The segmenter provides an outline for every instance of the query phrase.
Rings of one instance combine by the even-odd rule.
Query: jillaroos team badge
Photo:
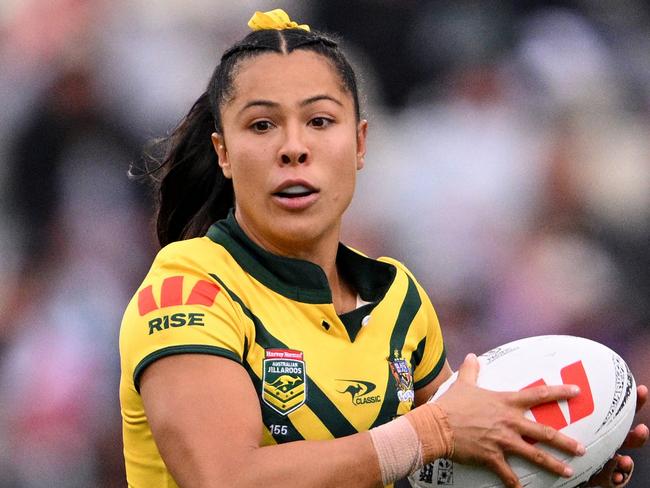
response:
[[[271,408],[282,415],[287,415],[305,403],[307,396],[305,364],[302,352],[288,349],[266,349],[263,364],[263,385],[262,400]]]

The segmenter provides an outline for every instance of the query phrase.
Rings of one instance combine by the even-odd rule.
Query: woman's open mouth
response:
[[[273,194],[285,198],[295,198],[307,196],[315,192],[316,191],[303,185],[294,185],[286,188],[280,191]]]
[[[306,208],[315,202],[318,197],[319,191],[308,184],[300,183],[298,184],[290,184],[282,185],[278,190],[273,193],[274,200],[282,207],[289,210],[298,210]]]

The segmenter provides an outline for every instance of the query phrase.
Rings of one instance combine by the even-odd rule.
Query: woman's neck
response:
[[[318,265],[323,269],[331,290],[333,305],[338,315],[356,309],[356,291],[340,274],[336,263],[340,234],[340,227],[329,232],[327,236],[323,236],[314,242],[277,242],[266,238],[247,226],[245,222],[238,221],[239,225],[252,241],[264,249],[274,254],[308,261]]]
[[[338,271],[336,264],[333,270],[331,273],[326,272],[332,295],[333,305],[338,315],[354,310],[356,308],[357,300],[357,292],[347,281],[343,279]]]

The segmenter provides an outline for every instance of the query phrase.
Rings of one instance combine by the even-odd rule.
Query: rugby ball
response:
[[[480,369],[477,384],[483,388],[499,391],[518,391],[535,385],[578,384],[581,389],[580,395],[567,401],[551,402],[531,408],[525,415],[532,420],[551,426],[584,444],[586,455],[573,457],[544,445],[539,446],[571,466],[576,474],[571,478],[564,478],[549,472],[519,457],[511,456],[508,461],[525,488],[573,488],[587,480],[612,457],[623,442],[633,422],[636,403],[636,383],[628,367],[618,354],[602,344],[583,338],[571,336],[550,335],[527,338],[508,343],[479,356]],[[448,487],[461,488],[499,488],[504,486],[498,477],[487,468],[465,465],[445,459],[439,459],[415,472],[408,479],[414,488]],[[457,377],[457,372],[443,384],[430,401],[434,401],[447,390]]]

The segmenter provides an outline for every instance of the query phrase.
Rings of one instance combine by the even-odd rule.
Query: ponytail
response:
[[[156,196],[156,233],[160,245],[164,246],[172,242],[204,235],[212,223],[227,216],[228,211],[234,205],[234,194],[231,180],[225,178],[218,164],[218,158],[211,141],[211,135],[215,130],[215,121],[210,108],[209,97],[206,91],[194,104],[186,116],[167,138],[155,142],[155,146],[164,153],[160,161],[150,157],[155,167],[146,170],[142,176],[148,176],[152,179]]]

